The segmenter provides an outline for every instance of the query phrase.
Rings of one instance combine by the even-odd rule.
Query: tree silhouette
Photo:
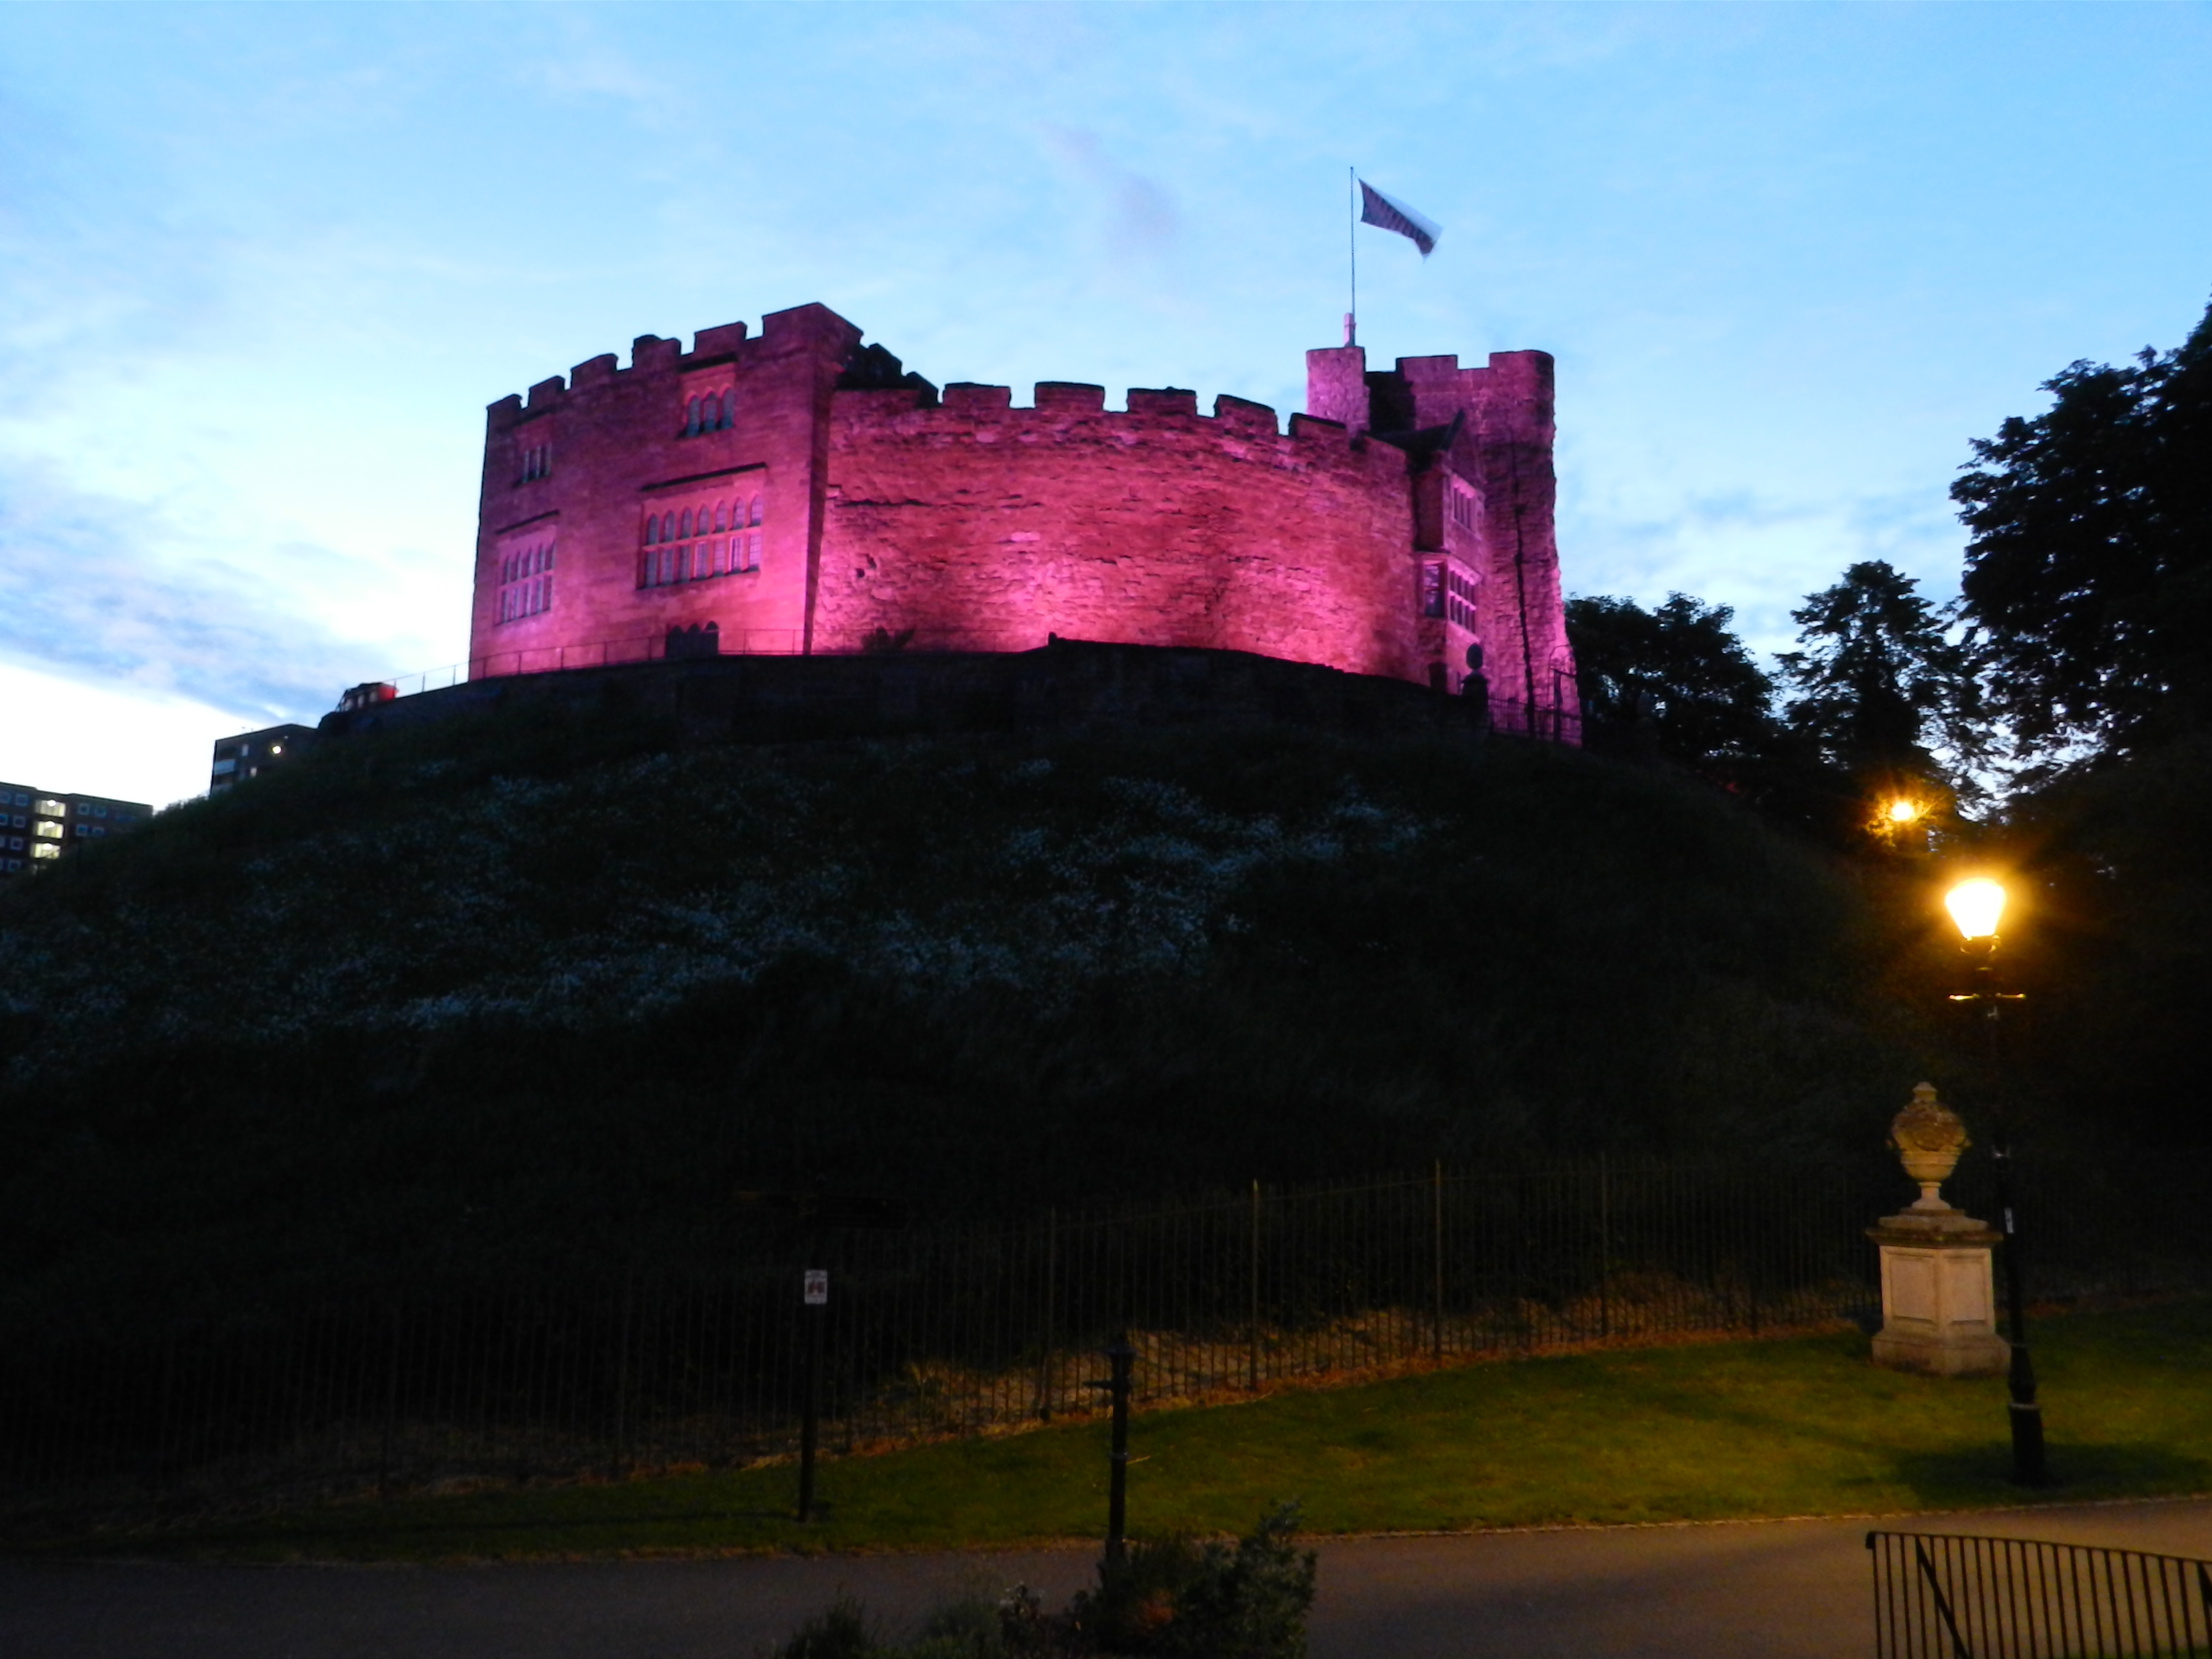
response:
[[[1916,581],[1881,560],[1849,566],[1840,583],[1809,597],[1791,616],[1800,625],[1800,649],[1778,657],[1784,678],[1796,693],[1784,709],[1788,724],[1814,747],[1822,762],[1870,787],[1911,779],[1954,791],[1973,788],[1970,770],[1985,751],[1977,689],[1966,649],[1948,638],[1942,615],[1918,592]]]
[[[1730,629],[1734,610],[1678,592],[1649,611],[1632,599],[1607,595],[1570,599],[1565,615],[1586,713],[1586,732],[1598,744],[1632,745],[1647,739],[1668,757],[1723,782],[1738,783],[1773,747],[1779,732],[1772,712],[1774,685]]]
[[[2086,742],[2108,755],[2130,752],[2165,733],[2204,729],[2212,718],[2212,308],[2181,348],[2161,356],[2147,349],[2126,368],[2076,362],[2045,385],[2054,402],[2040,416],[2005,420],[1996,439],[1974,441],[1975,463],[1951,488],[1972,535],[1960,602],[1992,708],[2022,744]]]

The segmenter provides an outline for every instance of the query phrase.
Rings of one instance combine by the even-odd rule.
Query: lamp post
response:
[[[1994,965],[2000,939],[1998,928],[2007,898],[2002,886],[1991,879],[1976,878],[1957,884],[1946,895],[1945,904],[1961,935],[1961,947],[1972,964],[1974,989],[1951,996],[1951,1000],[1978,1006],[1987,1034],[1992,1084],[1991,1131],[2008,1306],[2009,1417],[2015,1482],[2031,1486],[2047,1481],[2042,1420],[2025,1326],[2023,1271],[2011,1186],[2012,1149],[1998,1078],[1999,1031],[2002,1004],[2024,1000],[2023,994],[1999,990]]]

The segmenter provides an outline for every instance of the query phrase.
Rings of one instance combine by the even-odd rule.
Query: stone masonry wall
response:
[[[1418,678],[1413,524],[1402,453],[1352,438],[1336,424],[1296,416],[1283,434],[1270,408],[1224,397],[1205,417],[1188,391],[1131,391],[1127,412],[1107,412],[1102,387],[1049,381],[1037,386],[1034,408],[1013,408],[1007,387],[953,385],[934,409],[913,392],[839,392],[833,401],[816,638],[826,649],[856,648],[877,629],[941,648],[1018,650],[1042,645],[1050,636],[1237,650],[1402,678]]]
[[[819,518],[821,442],[832,385],[860,332],[820,305],[769,314],[757,339],[742,323],[701,331],[687,356],[678,341],[641,336],[625,370],[611,353],[576,366],[566,387],[558,376],[489,406],[470,655],[485,673],[593,664],[600,647],[629,645],[637,657],[670,627],[715,620],[731,648],[803,651]],[[647,509],[726,500],[763,496],[763,546],[757,569],[664,586],[637,586],[642,520]],[[553,550],[550,608],[517,621],[500,621],[501,563],[510,547],[534,547],[550,535]],[[720,429],[686,434],[685,410],[692,398],[734,392],[735,420]],[[550,458],[544,477],[528,477],[532,453]]]

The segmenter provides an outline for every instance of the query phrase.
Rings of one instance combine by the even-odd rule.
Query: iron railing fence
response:
[[[2212,1563],[2141,1553],[2010,1538],[1872,1531],[1865,1540],[1872,1555],[1877,1659],[2154,1659],[2212,1653]]]
[[[1121,1329],[1138,1349],[1137,1401],[1151,1405],[1492,1355],[1716,1332],[1761,1333],[1874,1316],[1877,1302],[1865,1225],[1911,1194],[1893,1172],[1601,1164],[1542,1172],[1432,1171],[1418,1177],[1239,1194],[1139,1210],[1045,1215],[1029,1225],[962,1230],[760,1230],[732,1260],[687,1275],[627,1270],[581,1278],[389,1285],[132,1334],[44,1328],[0,1333],[0,1483],[18,1494],[101,1490],[125,1495],[420,1485],[447,1478],[557,1476],[623,1467],[728,1466],[787,1452],[796,1443],[808,1362],[798,1285],[804,1267],[830,1272],[822,1392],[824,1445],[850,1449],[996,1431],[1097,1409],[1095,1349]],[[2040,1284],[2126,1293],[2197,1285],[2212,1255],[2202,1171],[2175,1162],[2130,1184],[2122,1228],[2072,1220],[2037,1182],[2022,1211],[2045,1230]]]

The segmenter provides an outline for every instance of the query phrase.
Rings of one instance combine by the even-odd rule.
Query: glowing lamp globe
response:
[[[2006,902],[2005,890],[1996,881],[1978,878],[1959,884],[1946,896],[1945,904],[1964,939],[1970,940],[1995,938]]]
[[[1887,810],[1887,816],[1892,823],[1900,824],[1909,823],[1918,816],[1919,809],[1917,803],[1908,799],[1899,799],[1891,802]]]

